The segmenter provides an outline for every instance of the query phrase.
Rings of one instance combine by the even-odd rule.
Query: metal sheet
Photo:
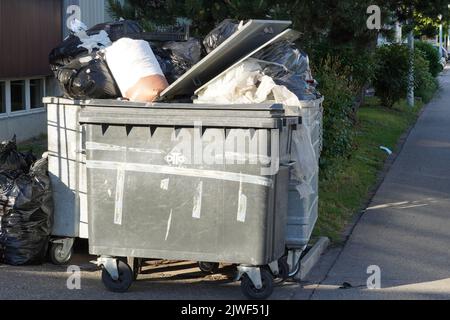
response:
[[[176,96],[185,95],[192,95],[196,89],[202,86],[238,60],[263,44],[267,42],[286,29],[293,22],[289,21],[251,20],[247,24],[225,41],[182,76],[165,90],[161,93],[160,100],[162,101],[170,99]]]
[[[287,29],[272,39],[248,54],[221,73],[200,88],[195,91],[195,94],[197,94],[206,87],[221,76],[229,71],[257,53],[270,45],[279,41],[296,41],[301,35],[301,33],[297,31],[291,29]]]

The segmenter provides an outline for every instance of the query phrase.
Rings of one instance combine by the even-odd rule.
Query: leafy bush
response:
[[[397,44],[380,46],[377,50],[375,56],[376,63],[374,72],[375,72],[373,84],[377,94],[381,100],[383,105],[390,108],[398,101],[406,95],[408,83],[409,59],[409,50],[406,46]]]
[[[435,77],[442,71],[442,66],[440,62],[440,58],[439,51],[431,44],[426,42],[420,41],[416,41],[415,44],[415,48],[419,50],[423,53],[424,58],[428,61],[429,65],[429,70],[432,76]]]
[[[415,61],[414,65],[415,83],[415,95],[422,98],[423,102],[429,102],[434,94],[438,87],[438,83],[436,79],[432,75],[429,70],[430,70],[429,63],[424,55],[423,51],[419,49],[415,51]]]
[[[394,44],[383,46],[377,49],[376,56],[376,60],[375,75],[373,83],[377,94],[381,100],[382,104],[387,107],[392,107],[398,101],[406,96],[408,87],[409,65],[409,48],[404,45]],[[415,95],[421,97],[426,103],[430,100],[438,86],[437,81],[430,72],[430,64],[427,58],[427,54],[420,49],[416,49],[414,55],[414,77]]]
[[[323,129],[323,149],[321,157],[321,167],[323,168],[329,165],[332,160],[340,156],[345,156],[352,150],[354,133],[353,128],[354,124],[352,114],[354,91],[349,82],[349,69],[342,66],[338,61],[328,58],[323,63],[320,69],[316,71],[316,76],[319,81],[319,90],[325,97],[324,106]]]

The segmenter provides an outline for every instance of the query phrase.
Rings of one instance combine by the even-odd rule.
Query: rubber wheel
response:
[[[121,260],[117,260],[117,265],[119,277],[117,280],[113,280],[111,276],[107,270],[103,267],[102,274],[102,281],[106,288],[110,291],[115,292],[122,293],[127,291],[131,285],[133,281],[133,272],[127,263],[126,263]]]
[[[280,284],[286,281],[289,277],[289,265],[286,257],[283,257],[278,260],[278,264],[279,274],[275,276],[276,282],[278,284]]]
[[[73,246],[67,253],[63,254],[63,244],[61,243],[52,243],[50,247],[50,251],[49,254],[51,262],[55,265],[62,265],[66,264],[71,260],[73,252]]]
[[[213,274],[218,272],[219,268],[219,263],[209,262],[205,262],[201,261],[203,262],[198,262],[198,266],[201,271],[206,274]]]
[[[265,269],[260,269],[262,284],[262,288],[258,290],[250,279],[247,274],[243,274],[241,281],[241,289],[243,293],[247,298],[252,299],[260,300],[267,299],[273,292],[273,276],[271,272]]]

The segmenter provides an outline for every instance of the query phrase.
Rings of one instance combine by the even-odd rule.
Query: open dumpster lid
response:
[[[241,58],[275,37],[291,25],[292,21],[262,20],[249,20],[243,27],[226,40],[198,63],[160,94],[160,101],[165,101],[176,96],[185,95],[192,95],[196,89],[202,86]]]
[[[221,77],[221,76],[240,64],[249,58],[250,58],[255,54],[267,47],[279,41],[290,41],[292,42],[297,40],[301,35],[301,33],[297,31],[291,29],[287,29],[273,38],[267,42],[263,44],[248,54],[232,65],[224,71],[217,75],[201,87],[195,91],[195,94],[199,93],[202,90],[217,79]]]

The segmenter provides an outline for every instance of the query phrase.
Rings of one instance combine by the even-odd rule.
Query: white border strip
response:
[[[116,170],[123,169],[127,171],[154,173],[166,174],[201,178],[205,178],[229,181],[240,182],[268,187],[273,187],[273,180],[265,177],[258,176],[239,173],[219,171],[194,169],[190,168],[173,167],[167,166],[146,164],[126,163],[107,161],[102,161],[88,160],[86,163],[86,167],[90,169]]]

